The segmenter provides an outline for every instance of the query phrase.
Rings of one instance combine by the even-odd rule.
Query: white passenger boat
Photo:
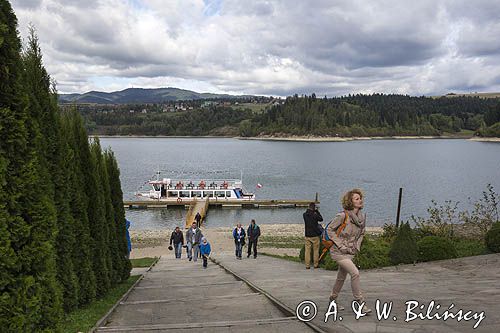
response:
[[[209,201],[242,201],[255,200],[255,194],[246,192],[243,187],[241,179],[193,179],[164,178],[160,179],[158,172],[155,180],[151,180],[147,182],[152,188],[147,192],[136,192],[136,196],[158,201],[167,202],[175,202],[179,204],[190,202],[196,199],[209,199]]]

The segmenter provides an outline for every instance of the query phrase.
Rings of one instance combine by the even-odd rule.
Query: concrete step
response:
[[[257,319],[242,321],[200,322],[196,322],[184,324],[166,324],[150,325],[120,326],[102,327],[98,329],[98,332],[171,332],[175,331],[179,332],[206,333],[231,333],[236,332],[261,333],[274,332],[278,333],[287,332],[287,333],[312,332],[306,325],[298,321],[293,317],[287,317],[285,318]]]
[[[193,288],[193,299],[188,298],[178,299],[164,300],[164,302],[153,302],[149,303],[143,302],[121,304],[109,318],[106,326],[123,326],[169,324],[194,323],[202,323],[226,321],[248,320],[278,318],[284,317],[283,313],[278,310],[265,296],[258,294],[235,295],[229,294],[225,297],[219,296],[202,298],[196,295],[197,288]]]
[[[144,300],[182,299],[192,297],[194,289],[192,285],[184,284],[186,285],[164,286],[160,286],[143,288],[139,287],[134,289],[129,295],[126,301],[129,302]],[[245,284],[241,281],[235,281],[228,283],[211,284],[201,286],[197,284],[195,288],[197,297],[221,296],[231,294],[247,294],[252,293],[252,290]]]

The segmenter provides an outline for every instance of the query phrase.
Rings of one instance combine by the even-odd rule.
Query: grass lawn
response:
[[[296,256],[281,255],[277,255],[271,254],[264,252],[259,252],[259,254],[265,255],[271,257],[287,260],[295,262],[301,262],[300,258]]]
[[[263,247],[278,248],[301,248],[304,243],[304,238],[301,236],[261,236],[259,239],[259,246]]]
[[[108,312],[111,308],[130,288],[137,280],[141,276],[131,276],[128,280],[118,285],[109,291],[104,298],[95,301],[66,315],[65,319],[62,324],[62,331],[67,333],[84,332],[88,332],[97,322],[101,318]]]
[[[152,257],[143,257],[145,258],[130,259],[131,263],[133,268],[145,267],[149,267],[155,262],[158,260],[158,257],[150,258]]]

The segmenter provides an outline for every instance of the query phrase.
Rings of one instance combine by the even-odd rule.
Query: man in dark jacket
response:
[[[320,225],[317,223],[323,221],[322,216],[316,208],[315,203],[310,203],[308,209],[304,212],[303,216],[305,225],[305,261],[306,269],[310,269],[311,253],[311,246],[313,250],[313,258],[314,268],[319,268],[319,250],[321,230]]]
[[[180,259],[181,258],[182,248],[184,241],[183,233],[181,231],[179,227],[176,227],[170,238],[170,246],[172,246],[172,242],[173,243],[175,251],[175,257]]]
[[[257,256],[257,245],[258,239],[260,235],[260,228],[257,224],[256,226],[256,222],[253,218],[247,230],[248,242],[248,249],[247,258],[249,258],[251,254],[252,247],[253,247],[254,257],[255,260]]]

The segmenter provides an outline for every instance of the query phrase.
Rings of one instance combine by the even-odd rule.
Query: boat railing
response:
[[[240,185],[242,180],[236,179],[220,179],[200,180],[170,179],[170,181],[168,182],[161,180],[150,181],[149,183],[153,185],[164,185],[165,190],[195,190],[212,189],[216,190],[223,189],[231,189],[236,187],[236,184]]]

